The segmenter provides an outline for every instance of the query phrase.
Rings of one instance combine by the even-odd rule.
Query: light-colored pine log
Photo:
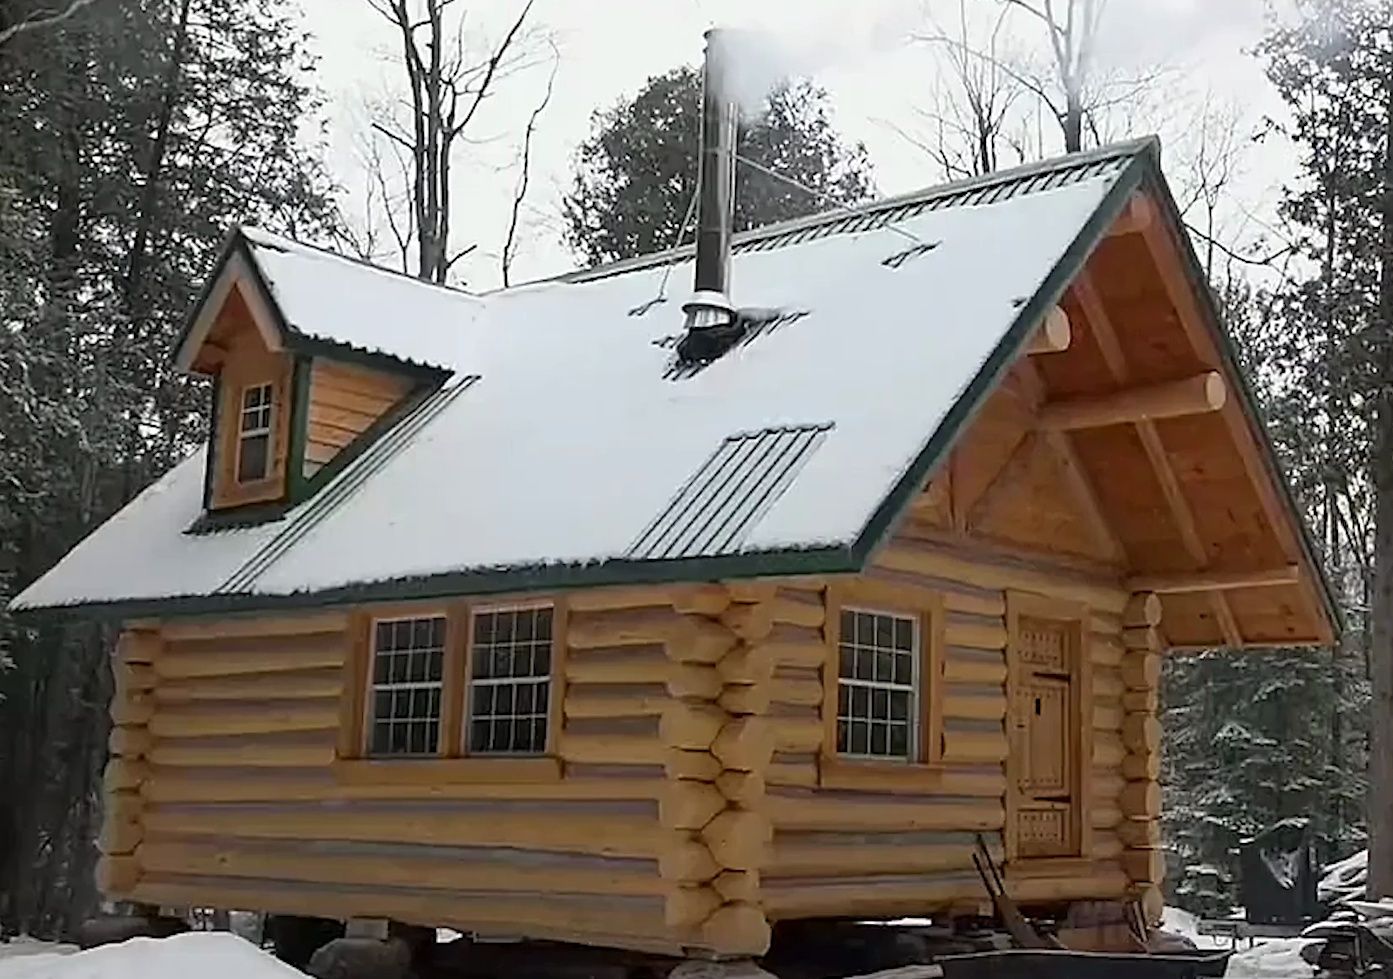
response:
[[[761,955],[769,949],[772,932],[763,910],[755,904],[742,902],[725,904],[711,914],[701,925],[700,940],[703,946],[727,955],[739,955],[754,956]]]
[[[1115,771],[1106,769],[1094,769],[1091,773],[1089,781],[1091,795],[1095,799],[1104,800],[1110,803],[1116,803],[1127,784],[1127,780]]]
[[[567,618],[566,644],[573,649],[591,649],[633,645],[649,645],[667,642],[677,631],[684,618],[667,605],[659,607],[625,608],[590,611],[572,610]]]
[[[1062,352],[1069,348],[1072,333],[1068,316],[1060,306],[1053,306],[1048,311],[1028,342],[1025,351],[1027,355],[1041,355]]]
[[[769,605],[775,622],[821,629],[825,622],[825,606],[821,592],[803,592],[782,587]]]
[[[976,763],[1000,763],[1006,759],[1009,749],[1006,735],[1001,731],[980,731],[944,730],[943,735],[943,760],[947,762]]]
[[[673,594],[671,603],[676,611],[686,614],[710,616],[717,616],[729,606],[732,600],[731,591],[719,584],[712,583],[679,590]]]
[[[1114,394],[1076,398],[1046,403],[1039,409],[1037,423],[1043,430],[1067,431],[1209,413],[1219,410],[1227,400],[1227,384],[1217,371],[1208,371],[1182,380],[1130,388]],[[1156,590],[1132,588],[1131,590]]]
[[[148,725],[155,712],[154,698],[147,694],[133,693],[123,697],[114,697],[109,706],[109,715],[113,724],[119,726],[128,725],[133,726]]]
[[[567,718],[582,719],[594,719],[660,716],[672,700],[665,692],[654,693],[636,692],[597,692],[594,688],[578,686],[567,690],[563,705],[564,713]]]
[[[1163,917],[1165,901],[1162,889],[1158,886],[1150,885],[1139,888],[1139,903],[1141,907],[1144,920],[1149,927],[1160,927]]]
[[[112,754],[128,757],[139,757],[148,753],[153,742],[153,738],[145,727],[128,727],[116,726],[111,729],[108,739],[109,750]]]
[[[722,870],[709,850],[696,836],[684,833],[674,834],[672,842],[665,846],[659,855],[659,874],[663,880],[690,883],[701,883],[712,880]]]
[[[758,644],[757,648],[760,655],[773,665],[784,664],[807,668],[813,668],[823,665],[827,656],[827,646],[820,637],[814,636],[808,638],[787,636],[781,638],[780,631],[784,627],[776,626],[770,637]]]
[[[1124,849],[1124,844],[1116,832],[1104,831],[1091,832],[1089,855],[1093,860],[1117,860],[1120,856]]]
[[[162,639],[159,633],[149,630],[126,630],[118,637],[115,653],[116,662],[125,665],[150,665],[158,658],[161,651]]]
[[[564,658],[565,678],[569,684],[601,683],[605,684],[628,683],[666,683],[673,664],[666,658],[661,645],[623,652],[578,652]]]
[[[1092,800],[1089,813],[1091,827],[1096,830],[1101,829],[1114,830],[1125,818],[1116,804],[1107,800]]]
[[[599,807],[499,812],[481,808],[459,809],[426,805],[416,810],[361,810],[326,808],[203,809],[190,811],[153,806],[142,812],[141,819],[149,834],[303,840],[311,839],[359,842],[392,842],[452,846],[503,847],[608,856],[656,859],[666,835],[652,814],[606,811]]]
[[[665,907],[665,922],[668,927],[677,930],[689,930],[698,926],[723,903],[720,895],[710,885],[683,885],[669,888],[666,896]]]
[[[721,873],[714,880],[712,885],[725,902],[740,902],[757,903],[759,899],[760,877],[758,870],[729,870]]]
[[[1159,753],[1134,754],[1128,753],[1122,762],[1121,769],[1123,776],[1130,780],[1154,780],[1160,778],[1161,764],[1161,757]]]
[[[888,877],[850,881],[823,881],[803,880],[765,881],[762,890],[763,905],[771,919],[780,920],[814,917],[891,917],[923,913],[936,908],[945,909],[954,902],[963,899],[979,900],[982,894],[980,880],[973,874],[956,874],[939,877]]]
[[[1101,698],[1120,699],[1126,688],[1119,669],[1100,667],[1094,669],[1092,679],[1093,694],[1097,697]]]
[[[768,683],[772,678],[774,662],[769,646],[764,644],[754,645],[741,644],[728,651],[715,666],[726,684],[751,684]]]
[[[124,663],[114,659],[112,666],[114,693],[116,697],[124,697],[130,694],[152,690],[157,684],[158,678],[152,666],[142,663]]]
[[[1144,849],[1129,849],[1124,851],[1121,858],[1122,867],[1131,881],[1146,883],[1160,883],[1164,878],[1165,870],[1164,851],[1159,848],[1148,848]]]
[[[1160,722],[1154,715],[1141,713],[1130,713],[1124,719],[1122,733],[1123,742],[1129,752],[1136,754],[1149,754],[1158,753],[1161,745],[1162,731]]]
[[[717,735],[731,717],[723,709],[711,704],[680,702],[670,702],[664,711],[660,721],[659,740],[663,746],[688,750],[705,750],[710,748]]]
[[[96,867],[96,883],[99,893],[110,898],[125,895],[134,887],[140,878],[141,868],[136,856],[128,855],[105,854],[99,857]]]
[[[1157,847],[1161,845],[1161,835],[1160,822],[1153,820],[1124,819],[1117,827],[1117,834],[1124,846],[1138,848]]]
[[[1128,628],[1143,627],[1155,627],[1160,624],[1162,615],[1162,603],[1160,597],[1155,592],[1135,592],[1129,599],[1122,616],[1123,625]]]
[[[970,658],[954,657],[951,650],[943,663],[943,678],[948,683],[1005,684],[1007,669],[1004,659]]]
[[[1111,237],[1143,233],[1157,222],[1156,206],[1144,192],[1138,191],[1133,193],[1112,226],[1106,234]]]
[[[1000,799],[981,799],[970,802],[945,801],[926,804],[921,800],[862,799],[817,795],[788,795],[770,792],[762,808],[778,831],[841,832],[985,831],[1001,829],[1004,818],[1004,810]]]
[[[763,871],[764,878],[837,877],[856,877],[885,874],[925,875],[950,871],[972,871],[972,844],[876,844],[851,835],[837,838],[843,842],[825,842],[817,838],[779,833],[775,837],[768,866]]]
[[[945,611],[999,617],[1005,616],[1005,598],[1000,590],[975,589],[960,582],[941,578],[929,578],[920,574],[873,566],[857,580],[857,588],[867,596],[867,601],[881,601],[888,605],[908,608],[929,607],[937,600],[941,600]]]
[[[136,790],[149,776],[149,766],[143,761],[134,758],[113,756],[108,761],[104,771],[103,782],[104,790],[109,793],[124,790]]]
[[[736,809],[725,809],[711,820],[700,832],[701,839],[710,850],[717,863],[725,869],[744,870],[757,870],[767,862],[771,831],[770,823],[764,815],[756,811]]]
[[[162,635],[167,642],[174,643],[183,640],[220,640],[265,637],[288,638],[290,646],[300,641],[291,637],[316,636],[329,633],[341,633],[347,628],[348,615],[341,612],[320,612],[281,616],[251,615],[219,619],[205,619],[169,620],[162,625]]]
[[[154,714],[147,725],[152,734],[161,739],[279,733],[336,729],[339,721],[339,703],[333,700],[318,701],[267,702],[254,709],[233,709],[208,705],[190,709],[164,709]]]
[[[1127,586],[1133,590],[1144,590],[1167,594],[1178,594],[1290,585],[1300,583],[1300,570],[1295,564],[1277,568],[1242,572],[1213,571],[1178,574],[1138,576],[1128,579]]]
[[[1125,714],[1120,701],[1095,699],[1092,710],[1092,727],[1096,730],[1115,731],[1121,728]]]
[[[1120,766],[1127,755],[1127,750],[1120,736],[1111,732],[1095,731],[1092,738],[1093,744],[1092,763],[1095,768],[1116,768]]]
[[[775,716],[768,718],[768,725],[773,730],[775,750],[793,753],[817,751],[822,745],[825,734],[825,727],[821,718],[814,713],[807,716]]]
[[[154,667],[161,681],[194,678],[245,674],[307,671],[311,670],[341,668],[349,645],[341,633],[324,633],[256,643],[267,648],[247,649],[244,642],[224,648],[191,652],[170,648],[155,662]]]
[[[573,801],[578,800],[611,801],[656,800],[664,781],[654,773],[640,776],[576,777],[532,782],[424,781],[415,783],[404,781],[358,782],[324,778],[319,770],[290,774],[255,769],[252,773],[229,774],[215,769],[190,776],[185,769],[161,767],[139,787],[143,799],[152,803],[317,802],[364,800],[452,800]]]
[[[261,744],[257,743],[208,745],[175,741],[159,741],[148,752],[152,763],[163,766],[212,767],[328,767],[334,760],[334,745],[329,742],[319,744],[307,743]]]
[[[1011,884],[1010,893],[1013,900],[1022,903],[1047,903],[1080,900],[1104,900],[1120,898],[1126,894],[1130,883],[1125,874],[1116,864],[1103,864],[1091,873],[1074,876],[1031,878],[1022,879]]]
[[[1112,585],[1082,580],[1059,570],[1031,569],[992,563],[984,557],[974,560],[949,551],[934,543],[898,538],[891,541],[874,559],[882,567],[953,580],[977,587],[993,589],[1014,589],[1053,595],[1063,600],[1080,602],[1105,611],[1120,612],[1125,606],[1128,593]]]
[[[758,716],[743,716],[731,720],[723,726],[711,744],[711,751],[720,761],[725,769],[739,771],[762,771],[772,758],[775,742],[775,733],[766,719]]]
[[[776,597],[779,585],[778,581],[764,580],[736,580],[721,583],[730,591],[733,601],[750,604],[769,602]]]
[[[944,642],[951,646],[987,650],[1000,650],[1005,648],[1007,641],[1007,630],[1002,620],[989,620],[984,617],[967,617],[949,614],[946,618],[944,630]]]
[[[962,694],[949,691],[942,699],[943,717],[992,721],[1001,721],[1006,715],[1006,702],[1003,694]]]
[[[558,753],[564,762],[575,764],[648,765],[663,764],[666,758],[663,742],[651,734],[625,733],[582,733],[563,730],[558,737]]]
[[[731,685],[724,688],[718,700],[719,706],[729,713],[736,715],[751,715],[767,713],[771,703],[772,681],[753,684]]]
[[[773,602],[762,602],[757,604],[732,604],[720,615],[720,622],[746,642],[756,642],[764,639],[772,632],[774,625]]]
[[[816,787],[819,782],[818,768],[815,762],[809,761],[804,762],[780,761],[776,759],[768,764],[765,770],[765,780],[767,785],[775,785],[809,787]]]
[[[688,615],[680,618],[680,625],[677,631],[667,643],[667,654],[674,662],[692,662],[710,664],[716,663],[740,641],[736,634],[720,622],[700,616]]]
[[[718,671],[712,665],[692,663],[676,663],[671,665],[671,672],[667,681],[667,691],[673,698],[713,701],[720,696],[724,682]]]
[[[664,749],[662,757],[666,776],[670,779],[689,779],[712,782],[723,772],[722,762],[707,750]]]
[[[1155,688],[1149,689],[1129,689],[1124,692],[1121,702],[1123,707],[1127,712],[1156,713],[1159,709],[1159,691]]]
[[[759,772],[749,771],[732,771],[722,771],[715,781],[716,787],[723,797],[731,803],[749,809],[757,808],[766,791],[765,779]]]
[[[569,612],[573,615],[579,612],[605,611],[660,606],[671,606],[681,598],[694,598],[701,593],[701,589],[674,589],[669,586],[657,585],[638,585],[583,589],[566,593],[566,602]],[[726,591],[718,586],[709,586],[712,595],[724,596]],[[715,610],[720,611],[723,605]]]
[[[794,678],[775,676],[771,683],[771,701],[789,705],[822,707],[824,693],[821,682],[815,679]]]
[[[1134,650],[1130,650],[1124,658],[1121,667],[1121,676],[1126,686],[1131,689],[1149,690],[1156,689],[1159,685],[1161,673],[1161,659],[1158,653]]]
[[[1120,636],[1124,628],[1121,614],[1092,610],[1089,615],[1088,631],[1100,638],[1114,638]]]
[[[340,668],[313,672],[253,674],[166,681],[154,689],[154,699],[160,704],[229,700],[309,699],[339,697],[342,691],[343,672]]]
[[[1158,782],[1150,780],[1136,780],[1127,783],[1119,798],[1119,804],[1125,816],[1137,819],[1158,819],[1161,812],[1161,790]]]
[[[355,886],[410,886],[461,890],[606,895],[663,895],[667,887],[650,863],[639,861],[610,861],[600,865],[593,858],[556,854],[531,854],[521,860],[504,851],[463,858],[406,857],[354,851],[348,847],[332,853],[228,841],[194,842],[147,836],[135,853],[142,867],[149,872],[217,877],[266,878],[309,883]]]
[[[1158,651],[1165,646],[1159,630],[1154,627],[1126,628],[1121,635],[1124,646],[1129,650]]]
[[[659,802],[659,820],[665,829],[699,831],[719,812],[727,807],[727,800],[712,783],[689,780],[677,780],[665,783]]]
[[[1120,666],[1126,654],[1121,642],[1116,638],[1105,638],[1095,633],[1091,635],[1089,643],[1089,660],[1096,665],[1114,667]]]

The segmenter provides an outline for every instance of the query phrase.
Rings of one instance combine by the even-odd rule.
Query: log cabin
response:
[[[107,896],[146,903],[400,922],[661,953],[736,956],[763,953],[780,921],[983,913],[985,892],[970,858],[984,833],[1019,904],[1059,911],[1078,901],[1137,901],[1154,921],[1161,905],[1158,679],[1166,650],[1330,644],[1337,623],[1329,590],[1162,176],[1157,142],[1142,140],[730,236],[728,158],[704,158],[697,245],[477,296],[408,278],[248,227],[233,233],[173,355],[180,369],[212,379],[209,443],[138,496],[13,601],[14,610],[119,620],[100,880]],[[667,280],[695,276],[685,315],[664,295]],[[707,94],[705,129],[721,129]]]

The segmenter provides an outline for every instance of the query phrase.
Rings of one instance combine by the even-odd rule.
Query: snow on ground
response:
[[[1229,961],[1224,979],[1307,979],[1316,975],[1316,968],[1301,957],[1301,949],[1313,943],[1312,939],[1291,938],[1259,940],[1252,948],[1241,948]]]
[[[8,946],[0,946],[0,979],[189,979],[195,975],[200,979],[304,979],[303,973],[279,961],[243,939],[226,932],[191,932],[163,939],[137,938],[80,952],[54,950],[56,946],[31,942],[26,944],[46,946],[42,952],[9,956]]]
[[[18,958],[22,956],[66,954],[77,951],[78,946],[40,940],[25,936],[21,936],[0,944],[0,975],[6,974],[4,960]]]

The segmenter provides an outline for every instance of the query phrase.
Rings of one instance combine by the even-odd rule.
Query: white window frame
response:
[[[844,717],[848,720],[876,721],[874,717],[858,718],[851,714],[843,715],[840,709],[840,698],[843,685],[850,688],[881,689],[909,693],[907,750],[905,755],[895,754],[862,753],[841,750],[839,731],[834,731],[834,745],[838,757],[861,761],[914,764],[920,757],[924,692],[922,688],[923,671],[921,663],[923,655],[921,616],[866,606],[844,604],[839,609],[837,645],[836,701],[836,717],[834,721],[838,728]],[[860,614],[909,622],[911,626],[910,678],[907,684],[842,676],[841,663],[842,646],[849,644],[865,646],[860,643],[849,643],[848,637],[842,634],[840,618],[845,614]],[[884,650],[902,656],[905,651],[892,648]],[[881,647],[870,646],[873,652]]]
[[[558,617],[555,603],[547,601],[473,606],[469,608],[466,625],[466,652],[460,745],[462,754],[467,757],[502,758],[525,758],[546,756],[555,733],[553,729],[553,700],[557,693],[554,680],[558,666]],[[523,676],[476,677],[476,661],[478,650],[475,641],[475,626],[477,617],[540,610],[549,611],[551,619],[551,631],[548,644],[546,673]],[[493,750],[476,746],[471,738],[474,718],[474,691],[476,687],[520,686],[525,684],[547,690],[546,710],[524,714],[511,713],[489,714],[490,719],[516,719],[520,717],[534,718],[540,713],[543,726],[542,744],[534,750]]]
[[[238,406],[237,456],[233,474],[236,484],[247,485],[269,479],[273,472],[274,428],[275,421],[274,382],[267,381],[246,385],[241,388]],[[265,467],[260,475],[249,479],[242,479],[241,465],[244,448],[247,440],[264,436],[266,440]],[[266,420],[264,425],[247,428],[248,414],[258,414],[264,410]],[[253,392],[263,392],[265,400],[251,408],[247,406],[248,395]]]
[[[363,753],[365,757],[391,759],[433,758],[440,756],[446,737],[446,721],[448,706],[445,701],[447,684],[446,679],[450,666],[449,645],[450,639],[449,618],[443,613],[411,615],[407,614],[376,617],[370,620],[370,641],[366,683],[367,694],[363,712],[364,720]],[[436,726],[435,749],[422,752],[379,752],[372,750],[378,721],[376,714],[376,695],[382,691],[408,691],[423,690],[439,690],[437,713],[433,719]],[[439,680],[418,680],[377,682],[376,669],[379,652],[378,641],[379,625],[388,624],[436,620],[441,621],[441,675]],[[388,720],[430,720],[426,718],[388,718]]]

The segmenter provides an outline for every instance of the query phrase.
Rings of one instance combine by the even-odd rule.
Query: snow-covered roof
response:
[[[270,524],[189,534],[201,512],[205,454],[197,452],[141,494],[14,600],[16,609],[114,604],[172,610],[181,598],[206,609],[371,596],[396,597],[644,580],[855,570],[949,444],[1146,173],[1155,173],[1154,144],[1136,143],[775,227],[737,238],[731,280],[735,304],[781,313],[721,359],[694,373],[671,369],[692,259],[680,251],[478,296],[421,283],[259,232],[243,231],[252,259],[287,326],[305,336],[451,371],[444,386],[311,498]],[[668,300],[651,303],[668,277]]]

